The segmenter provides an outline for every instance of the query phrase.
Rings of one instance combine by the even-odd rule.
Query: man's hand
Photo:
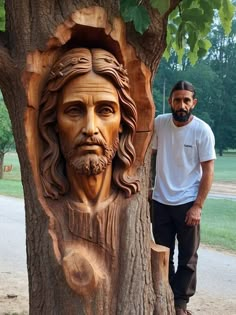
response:
[[[149,188],[148,193],[148,201],[151,202],[152,200],[153,188]]]
[[[194,226],[199,224],[201,219],[201,213],[202,209],[198,204],[194,204],[188,211],[186,214],[185,223],[190,226]]]

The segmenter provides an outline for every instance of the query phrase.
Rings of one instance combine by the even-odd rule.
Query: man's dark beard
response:
[[[182,109],[180,110],[175,111],[171,106],[171,109],[172,113],[174,120],[175,120],[179,122],[187,122],[189,119],[192,113],[192,109],[191,109],[188,111]],[[184,114],[181,114],[182,113]]]
[[[89,138],[85,139],[80,139],[76,145],[76,147],[89,143],[91,144],[100,145],[104,151],[104,155],[100,156],[94,153],[88,154],[82,156],[78,156],[76,152],[76,148],[74,148],[68,152],[62,149],[64,157],[69,164],[74,169],[77,174],[90,176],[93,175],[97,175],[103,172],[107,167],[107,166],[111,164],[119,145],[119,138],[117,137],[113,144],[109,147],[104,140],[95,136]]]

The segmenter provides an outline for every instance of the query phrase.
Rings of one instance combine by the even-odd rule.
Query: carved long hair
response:
[[[59,195],[63,195],[69,190],[69,185],[65,173],[65,161],[60,149],[58,136],[56,132],[57,114],[57,105],[59,101],[58,97],[62,88],[72,79],[76,77],[92,71],[106,78],[111,81],[117,90],[120,104],[121,114],[121,122],[123,130],[119,140],[119,147],[113,162],[113,183],[124,192],[127,198],[139,190],[139,181],[135,178],[129,176],[129,171],[133,164],[136,158],[135,149],[133,145],[133,139],[135,134],[137,121],[137,113],[136,106],[130,95],[129,88],[129,81],[127,72],[112,54],[102,49],[95,48],[91,49],[83,48],[74,48],[65,53],[53,66],[45,86],[39,109],[39,129],[40,135],[43,141],[43,151],[40,160],[40,169],[45,198],[58,199]]]

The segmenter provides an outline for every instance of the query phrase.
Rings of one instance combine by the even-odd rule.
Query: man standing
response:
[[[178,81],[173,88],[169,98],[172,114],[159,115],[155,120],[155,130],[153,144],[153,153],[156,157],[156,174],[153,195],[152,223],[155,242],[170,248],[169,273],[169,280],[174,294],[176,315],[190,314],[187,310],[187,305],[190,297],[194,295],[196,288],[196,282],[197,252],[200,240],[200,225],[201,213],[204,202],[211,187],[214,173],[214,159],[216,158],[214,146],[215,142],[211,128],[204,122],[192,114],[192,112],[197,103],[195,96],[195,90],[191,83],[184,81]],[[176,272],[174,266],[174,258],[175,240],[176,236],[178,241],[178,264]]]

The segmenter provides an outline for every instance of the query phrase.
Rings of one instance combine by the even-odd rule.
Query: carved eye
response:
[[[85,111],[83,107],[79,104],[78,105],[76,104],[77,105],[72,105],[67,107],[64,112],[66,114],[70,116],[81,116],[83,115]]]
[[[103,105],[99,106],[98,110],[97,110],[99,114],[103,116],[107,116],[112,115],[115,111],[112,105],[108,104],[101,104]]]

